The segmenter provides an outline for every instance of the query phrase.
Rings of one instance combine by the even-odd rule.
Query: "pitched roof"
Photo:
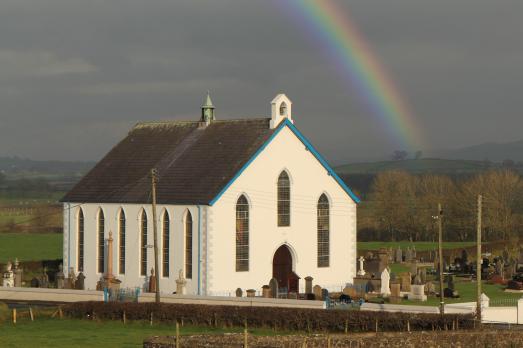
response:
[[[158,169],[157,202],[161,204],[208,204],[233,179],[235,175],[264,144],[276,130],[269,127],[270,119],[262,119],[218,120],[205,127],[199,127],[199,122],[167,122],[141,123],[135,126],[123,140],[117,145],[61,200],[65,202],[100,203],[145,203],[150,202],[151,185],[150,172],[153,167]]]

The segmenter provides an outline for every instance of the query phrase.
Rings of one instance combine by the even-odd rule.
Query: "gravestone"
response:
[[[14,273],[12,270],[12,266],[11,261],[7,261],[9,262],[5,265],[5,270],[3,274],[2,281],[2,286],[6,288],[9,287],[14,287]]]
[[[408,299],[410,300],[421,301],[426,301],[427,299],[427,295],[426,297],[425,292],[424,285],[422,284],[416,285],[418,284],[413,284],[411,287],[411,291],[408,295]]]
[[[313,287],[313,291],[316,300],[322,300],[322,287],[318,285],[316,285]]]
[[[277,298],[278,296],[279,286],[278,281],[276,278],[272,278],[269,283],[270,291],[271,289],[271,294],[273,298]]]
[[[148,288],[148,292],[153,293],[157,292],[156,291],[156,280],[157,274],[156,276],[154,268],[151,268],[149,280]]]
[[[407,247],[407,249],[405,255],[405,260],[406,262],[410,262],[412,259],[412,252],[410,248],[411,247]]]
[[[237,288],[235,292],[236,297],[242,297],[243,295],[243,290],[241,288]]]
[[[56,281],[58,290],[59,289],[63,289],[64,287],[65,277],[63,271],[63,266],[61,263],[59,266],[59,269],[55,276]]]
[[[415,245],[413,245],[411,252],[411,256],[412,260],[416,260],[417,258],[417,253],[415,247]]]
[[[447,287],[452,290],[455,290],[454,279],[455,278],[454,275],[449,275],[447,279]]]
[[[421,283],[424,284],[426,283],[427,277],[427,269],[424,267],[420,268],[419,269],[419,274],[421,279]]]
[[[255,289],[250,289],[246,290],[247,297],[255,297],[256,291]]]
[[[30,282],[32,288],[39,288],[40,286],[40,281],[35,277],[34,276],[31,280],[31,284]]]
[[[398,244],[398,249],[396,249],[395,256],[395,262],[397,263],[401,263],[403,260],[403,253],[401,248]]]
[[[393,297],[401,297],[401,286],[399,282],[392,282],[394,283],[390,283],[390,296]]]
[[[409,272],[404,272],[399,274],[400,277],[401,291],[408,292],[412,291],[411,290],[411,279],[412,281],[411,273]]]
[[[43,269],[42,274],[39,280],[40,282],[40,287],[44,288],[48,288],[49,286],[49,277],[47,273],[47,267],[44,266]]]
[[[389,263],[393,263],[394,261],[394,249],[391,247],[389,247],[388,252],[388,259]]]
[[[308,294],[312,294],[312,290],[313,284],[312,286],[313,278],[311,276],[307,276],[306,278],[305,276],[305,293]]]
[[[390,287],[390,276],[388,268],[386,268],[382,271],[381,276],[381,288],[380,293],[385,297],[389,296],[391,294]]]
[[[419,271],[418,272],[414,278],[413,283],[415,285],[422,285],[424,284],[421,279],[421,277]]]
[[[325,301],[329,298],[329,291],[326,289],[322,289],[321,294],[321,298],[324,302]]]
[[[185,287],[187,282],[183,275],[183,272],[180,268],[179,272],[179,276],[177,280],[176,278],[176,294],[179,295],[185,295]]]
[[[267,285],[263,285],[262,288],[262,297],[265,298],[271,298],[271,290],[269,286]]]
[[[83,273],[84,272],[80,272],[75,283],[75,289],[80,290],[84,290],[85,288],[85,277]]]
[[[17,258],[15,259],[14,268],[14,286],[17,287],[22,287],[23,271]]]
[[[415,274],[419,273],[417,271],[418,269],[417,262],[416,260],[412,260],[410,264],[410,272],[411,274]]]
[[[365,260],[363,256],[361,256],[358,261],[359,261],[359,269],[357,273],[358,276],[364,276],[366,272],[365,273],[364,266],[364,262]]]
[[[435,286],[433,282],[430,281],[425,284],[425,291],[427,295],[432,295],[436,293]]]
[[[352,299],[356,298],[357,297],[357,293],[356,289],[352,286],[347,286],[343,289],[342,293],[348,296]]]

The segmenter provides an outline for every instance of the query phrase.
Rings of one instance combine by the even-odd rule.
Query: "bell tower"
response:
[[[209,92],[207,92],[207,95],[201,108],[201,119],[200,121],[206,123],[204,124],[208,125],[213,121],[215,120],[215,116],[214,111],[215,108],[211,100]]]
[[[289,121],[293,123],[292,116],[292,103],[288,97],[284,94],[278,94],[271,102],[271,115],[270,128],[273,129],[277,127],[284,119],[288,119]]]

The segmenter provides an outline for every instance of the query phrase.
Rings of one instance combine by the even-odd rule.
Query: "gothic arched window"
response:
[[[78,259],[77,266],[77,271],[79,272],[83,272],[84,266],[84,217],[83,210],[80,208],[78,213],[77,240]]]
[[[236,206],[236,271],[249,271],[249,205],[246,198],[243,194],[238,200]]]
[[[317,255],[317,267],[329,267],[329,260],[330,226],[329,201],[326,195],[322,194],[318,201],[317,208],[317,246],[318,250]]]
[[[98,223],[97,232],[98,238],[97,242],[98,250],[98,263],[97,267],[98,273],[104,273],[105,267],[105,253],[104,255],[105,249],[105,221],[104,214],[101,208],[98,213]]]
[[[126,258],[126,217],[123,209],[121,209],[119,215],[119,223],[118,227],[119,233],[118,232],[119,253],[119,274],[125,274]]]
[[[147,276],[147,246],[148,230],[148,226],[147,215],[144,209],[142,212],[140,222],[140,249],[141,253],[140,258],[140,276]]]
[[[185,218],[185,277],[188,279],[192,279],[192,269],[193,247],[193,237],[192,216],[189,210],[188,212],[187,210]]]
[[[163,221],[162,226],[163,224],[162,253],[162,277],[169,277],[169,263],[170,251],[169,247],[170,239],[170,219],[169,215],[166,210],[163,215]]]
[[[277,202],[278,226],[290,226],[290,182],[289,177],[286,171],[282,171],[278,178],[277,191]]]

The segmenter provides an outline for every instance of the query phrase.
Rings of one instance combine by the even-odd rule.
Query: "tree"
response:
[[[401,150],[397,150],[393,152],[392,159],[396,161],[405,160],[408,156],[408,152],[406,151]]]

